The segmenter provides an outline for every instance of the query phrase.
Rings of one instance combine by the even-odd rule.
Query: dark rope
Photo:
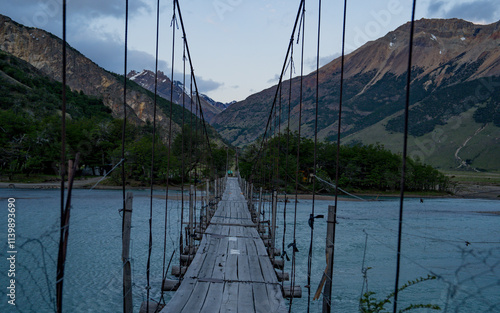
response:
[[[172,134],[172,116],[173,104],[172,106],[173,98],[173,92],[174,84],[173,86],[174,76],[175,47],[175,31],[177,26],[176,9],[176,3],[174,0],[173,4],[173,8],[171,24],[172,30],[172,45],[171,68],[171,89],[170,94],[169,117],[168,144],[167,151],[168,156],[167,161],[166,191],[165,210],[165,215],[164,220],[165,226],[164,241],[164,245],[166,245],[166,230],[168,223],[168,208],[169,192],[170,176],[171,156]],[[182,223],[181,225],[181,241],[182,239]],[[165,265],[165,254],[164,256],[163,261]],[[180,264],[178,268],[181,268]],[[182,251],[179,252],[182,254]]]
[[[156,128],[156,120],[157,98],[157,90],[158,56],[158,46],[159,24],[159,2],[158,0],[157,19],[156,46],[155,73],[154,96],[153,117],[152,148],[151,153],[150,186],[149,228],[149,234],[148,253],[146,274],[147,278],[147,300],[149,297],[151,287],[150,285],[151,257],[153,241],[152,230],[153,201],[154,179],[155,144]],[[149,307],[149,300],[147,305]]]
[[[182,128],[181,139],[181,170],[182,173],[181,178],[181,216],[180,239],[180,258],[182,254],[183,244],[183,239],[182,232],[184,205],[184,189],[185,179],[184,175],[185,171],[184,145],[184,141],[185,113],[185,93],[183,89],[182,102],[183,109],[182,118],[182,125],[181,130]],[[183,44],[183,87],[184,89],[185,83],[186,63],[185,48],[185,44]],[[179,260],[179,268],[181,268],[181,260]]]
[[[127,106],[126,102],[127,98],[126,96],[127,92],[127,72],[128,50],[128,19],[129,7],[128,0],[126,0],[125,19],[125,29],[124,52],[124,79],[123,102],[123,115],[121,149],[121,155],[122,163],[121,167],[122,189],[122,195],[123,203],[122,212],[126,212],[126,190],[125,161],[125,142],[126,136],[127,114]],[[125,214],[123,214],[122,219],[122,239],[125,232]],[[126,313],[126,308],[125,297],[123,300],[123,309]],[[123,293],[130,292],[124,288]],[[131,261],[129,260],[122,260],[123,263]]]
[[[60,166],[61,184],[60,215],[60,235],[57,267],[56,280],[56,305],[58,313],[62,312],[62,305],[65,255],[64,247],[65,237],[65,217],[66,213],[65,206],[65,182],[66,160],[66,80],[66,4],[66,0],[63,0],[62,6],[63,12],[62,21],[63,25],[62,60],[62,107],[61,109],[62,113],[61,122],[61,162]]]
[[[296,237],[297,215],[299,178],[300,158],[301,129],[302,111],[303,92],[304,52],[305,42],[304,44],[305,34],[305,1],[302,7],[302,15],[301,19],[302,31],[302,35],[301,42],[302,40],[301,53],[301,69],[300,76],[299,99],[299,113],[298,132],[297,145],[296,164],[295,187],[295,197],[294,220],[293,236],[292,265],[292,285],[291,283],[292,296],[295,292],[296,272],[295,268],[296,266],[296,253],[298,250],[296,247]],[[292,310],[293,296],[290,299],[289,313]]]
[[[340,164],[340,154],[341,132],[342,111],[343,99],[344,70],[345,60],[345,48],[346,26],[347,0],[344,0],[343,24],[342,45],[341,68],[340,89],[339,102],[338,119],[337,138],[336,161],[335,187],[335,191],[333,225],[333,234],[331,243],[327,242],[327,247],[331,245],[331,254],[329,257],[330,259],[327,263],[329,267],[328,272],[331,276],[327,278],[332,281],[334,261],[336,232],[337,217],[338,195],[339,190],[338,185],[339,180]],[[328,302],[326,305],[328,308],[328,313],[331,309],[331,288],[327,296]],[[324,303],[325,306],[325,300]]]
[[[159,47],[159,36],[160,14],[160,0],[158,0],[157,3],[156,30],[156,38],[155,61],[155,73],[154,96],[153,125],[153,138],[152,147],[151,170],[150,197],[150,244],[148,258],[150,257],[152,249],[152,218],[153,196],[153,188],[154,184],[153,180],[154,176],[155,146],[156,142],[156,116],[157,106],[158,74]],[[166,227],[165,229],[163,252],[162,277],[162,285],[165,279],[165,269],[166,247]],[[161,285],[161,294],[160,298],[159,303],[164,302],[164,291]],[[148,275],[150,270],[148,269]]]
[[[286,66],[287,66],[287,61],[289,57],[293,44],[294,40],[294,36],[296,31],[299,20],[302,14],[302,9],[305,4],[305,0],[301,0],[295,21],[291,36],[284,63],[281,72],[278,84],[278,86],[281,85]],[[279,88],[276,88],[276,90],[268,119],[262,141],[261,142],[260,148],[257,154],[254,158],[254,160],[260,158],[263,151],[266,136],[269,130],[270,124],[271,124],[272,114],[277,101],[278,93]],[[252,167],[251,173],[253,173],[253,165]],[[256,162],[251,162],[254,164]]]
[[[403,213],[404,192],[405,184],[407,150],[408,140],[408,125],[409,115],[410,95],[411,73],[413,45],[414,24],[416,4],[416,0],[413,0],[412,14],[410,30],[409,48],[407,73],[406,92],[406,98],[404,118],[404,139],[402,161],[401,181],[400,192],[400,198],[399,221],[398,233],[397,256],[396,273],[394,297],[393,312],[397,312],[398,291],[400,268],[401,244],[402,233]]]
[[[317,157],[318,129],[318,120],[319,98],[319,67],[320,45],[320,38],[321,16],[321,0],[319,0],[318,17],[317,42],[317,52],[316,59],[317,57],[316,68],[316,86],[315,113],[314,136],[313,168],[313,173],[316,177]],[[308,291],[307,312],[310,312],[311,288],[311,277],[313,254],[314,223],[315,209],[316,183],[316,179],[313,179],[313,189],[312,202],[310,224],[310,241],[308,257],[307,278]]]

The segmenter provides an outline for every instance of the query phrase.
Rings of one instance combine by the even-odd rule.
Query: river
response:
[[[410,286],[399,294],[400,308],[413,304],[435,304],[441,306],[443,312],[500,312],[500,215],[495,214],[499,209],[500,202],[495,200],[427,199],[422,203],[417,199],[408,198],[404,203],[404,213],[400,284],[429,275],[435,275],[437,279]],[[54,312],[56,264],[57,258],[60,192],[56,190],[0,189],[1,206],[0,227],[1,238],[0,283],[3,296],[0,302],[0,312]],[[110,190],[74,190],[69,235],[69,243],[64,285],[64,307],[66,312],[122,312],[121,225],[121,192]],[[336,233],[333,284],[333,312],[357,312],[361,292],[375,292],[375,297],[382,299],[393,291],[395,278],[399,199],[387,198],[376,201],[339,201]],[[134,311],[138,313],[141,302],[146,298],[146,266],[148,247],[149,191],[134,190],[131,253],[132,258]],[[308,222],[312,200],[298,200],[295,230],[293,213],[296,205],[292,202],[287,204],[285,247],[292,242],[294,230],[297,244],[295,280],[302,287],[303,297],[292,301],[292,312],[306,312],[308,295],[307,282],[307,260],[310,236]],[[151,298],[159,300],[163,257],[163,244],[165,217],[165,199],[153,198],[153,240],[151,276]],[[327,208],[333,202],[322,200],[315,203],[315,214],[326,216],[315,220],[314,231],[311,294],[315,293],[325,267],[325,245]],[[8,211],[8,198],[15,198],[15,232],[16,260],[15,267],[15,306],[8,303],[9,282]],[[181,201],[171,200],[168,205],[167,226],[167,261],[178,245]],[[279,203],[277,246],[281,248],[283,240],[283,218],[284,202]],[[321,301],[311,301],[311,312],[321,312]],[[285,271],[290,273],[291,263],[287,261]],[[292,248],[286,248],[288,255],[292,259]],[[165,300],[169,301],[171,294],[165,293]],[[364,280],[362,268],[368,269]],[[162,196],[162,191],[155,191],[155,195]],[[390,305],[385,306],[388,311],[393,311]]]

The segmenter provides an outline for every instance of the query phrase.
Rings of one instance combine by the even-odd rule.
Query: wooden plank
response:
[[[273,267],[268,257],[266,256],[259,256],[259,261],[260,265],[263,275],[264,281],[267,283],[278,283],[277,278]]]
[[[190,296],[182,310],[182,312],[200,312],[201,309],[205,301],[209,287],[211,283],[205,282],[197,282]]]
[[[228,251],[228,243],[229,237],[220,238],[219,247],[216,253],[216,258],[215,263],[211,277],[213,278],[220,279],[224,279],[224,270],[226,266],[226,263]]]
[[[266,285],[262,283],[255,283],[252,285],[253,289],[253,297],[255,309],[255,312],[269,312],[271,308],[270,304],[269,297],[267,290]]]
[[[270,310],[268,311],[279,313],[283,313],[288,312],[288,309],[285,302],[284,298],[282,297],[282,293],[280,285],[274,284],[266,284],[267,292],[268,296],[269,294]]]
[[[185,278],[181,285],[172,298],[167,304],[165,308],[160,313],[172,312],[171,313],[177,312],[181,312],[182,308],[186,305],[186,303],[190,297],[196,284],[196,280],[189,278]]]
[[[239,284],[237,283],[233,283],[227,282],[229,283],[224,284],[224,291],[223,291],[221,307],[219,312],[223,313],[228,312],[228,313],[233,312],[238,312],[238,288]]]
[[[257,239],[253,241],[255,245],[259,256],[268,256],[268,254],[265,246],[264,245],[263,241],[259,239]]]
[[[249,238],[238,238],[237,243],[237,248],[240,252],[240,254],[247,255],[246,240]]]
[[[246,255],[240,255],[242,254],[238,255],[238,265],[237,263],[238,269],[238,277],[239,281],[251,281],[250,268],[248,261],[248,256]]]
[[[257,255],[249,255],[248,257],[249,265],[250,269],[251,281],[256,282],[265,282],[261,267],[260,265],[259,258]]]
[[[224,283],[210,283],[209,289],[204,303],[202,308],[200,312],[204,313],[208,313],[219,312],[222,302],[224,287]]]
[[[246,238],[245,241],[247,253],[249,255],[253,255],[258,256],[258,252],[254,241],[255,241],[254,239]]]
[[[208,246],[208,238],[204,237],[206,238],[203,238],[197,253],[196,254],[193,260],[187,270],[185,274],[185,277],[198,277],[200,271],[203,264],[208,253],[207,244]]]
[[[238,280],[237,261],[238,256],[235,254],[228,254],[226,262],[225,275],[224,279],[227,281],[236,281]]]
[[[215,236],[210,236],[210,240],[208,246],[207,245],[208,250],[202,266],[201,267],[197,276],[198,277],[200,278],[211,277],[215,264],[215,263],[217,256],[215,252],[216,251],[218,250],[219,244],[221,240],[221,238],[213,237]]]
[[[252,284],[248,283],[239,283],[238,296],[238,312],[245,313],[251,312],[255,312],[254,302],[253,297],[253,291]]]

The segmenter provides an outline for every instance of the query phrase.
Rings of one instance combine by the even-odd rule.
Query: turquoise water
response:
[[[481,212],[500,211],[500,202],[491,200],[427,199],[422,203],[417,199],[407,199],[405,203],[400,284],[430,274],[437,275],[438,279],[417,284],[400,293],[400,309],[406,304],[429,303],[441,305],[443,312],[500,312],[500,216]],[[3,296],[0,303],[0,312],[54,312],[59,215],[59,190],[14,190],[0,189],[1,208],[0,223],[1,244],[0,259],[0,284]],[[68,254],[64,287],[64,307],[66,312],[122,312],[121,226],[121,217],[118,211],[121,205],[121,192],[105,190],[75,190],[73,195]],[[339,201],[333,285],[333,312],[356,312],[363,285],[362,267],[370,267],[367,273],[368,290],[375,292],[380,298],[392,292],[394,287],[399,203],[399,199],[386,199],[382,201]],[[132,262],[135,312],[138,312],[140,304],[146,297],[146,265],[148,244],[149,191],[134,191],[134,209],[132,219]],[[293,300],[292,312],[305,312],[307,305],[307,256],[309,247],[310,229],[307,223],[311,208],[312,201],[300,200],[297,206],[296,240],[299,251],[296,255],[296,283],[302,286],[303,298]],[[158,300],[162,273],[165,200],[154,198],[153,203],[153,241],[151,279],[151,298]],[[8,286],[7,235],[7,200],[10,196],[16,198],[16,306],[9,305],[5,294]],[[311,291],[313,295],[326,265],[325,254],[326,218],[315,221]],[[169,201],[166,261],[178,245],[181,201]],[[293,241],[295,203],[288,203],[285,246]],[[281,248],[283,239],[283,215],[284,203],[280,203],[277,236],[277,245]],[[331,201],[316,201],[315,214],[327,215],[327,208]],[[311,301],[311,312],[321,312],[321,301]],[[285,271],[290,272],[291,262],[287,262]],[[165,301],[169,300],[171,294],[165,293]],[[287,248],[288,255],[292,257],[291,248]]]

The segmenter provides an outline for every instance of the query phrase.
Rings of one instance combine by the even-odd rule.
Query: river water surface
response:
[[[438,304],[443,312],[500,312],[500,215],[493,214],[500,209],[500,202],[493,200],[427,199],[422,203],[417,199],[406,199],[404,205],[404,216],[400,284],[431,274],[438,279],[419,283],[399,293],[400,309],[412,304]],[[60,192],[56,190],[36,190],[0,189],[1,208],[0,225],[1,242],[0,283],[2,294],[0,312],[55,312],[55,279],[59,236]],[[122,312],[121,223],[121,191],[103,190],[74,190],[72,204],[68,253],[64,285],[64,312]],[[389,198],[377,201],[339,201],[336,233],[333,284],[333,312],[358,312],[360,295],[367,291],[375,292],[375,297],[381,300],[393,291],[395,278],[399,200]],[[283,241],[283,220],[284,202],[280,203],[276,246],[281,247],[284,241],[288,257],[293,258],[292,248],[286,248],[292,242],[294,232],[297,244],[295,280],[302,287],[303,297],[292,301],[292,312],[306,312],[308,300],[307,277],[307,260],[311,229],[307,224],[313,202],[309,200],[299,200],[296,207],[294,202],[287,203],[286,235]],[[134,191],[131,248],[135,313],[146,298],[146,269],[149,229],[149,191]],[[153,244],[150,281],[152,299],[159,300],[164,254],[165,199],[153,198]],[[333,202],[321,200],[315,202],[315,214],[326,216],[315,220],[310,294],[315,293],[325,267],[325,245],[327,208]],[[8,197],[16,198],[16,306],[9,305],[7,295],[9,283],[8,272],[7,217]],[[166,264],[175,250],[174,264],[178,263],[179,228],[181,201],[173,200],[168,202],[166,256]],[[310,302],[311,312],[321,312],[321,300]],[[287,262],[285,271],[291,273],[291,262]],[[171,293],[164,293],[165,302],[170,299]],[[386,309],[392,312],[392,306],[387,305]],[[164,194],[159,190],[155,195]],[[293,213],[297,210],[296,220]]]

